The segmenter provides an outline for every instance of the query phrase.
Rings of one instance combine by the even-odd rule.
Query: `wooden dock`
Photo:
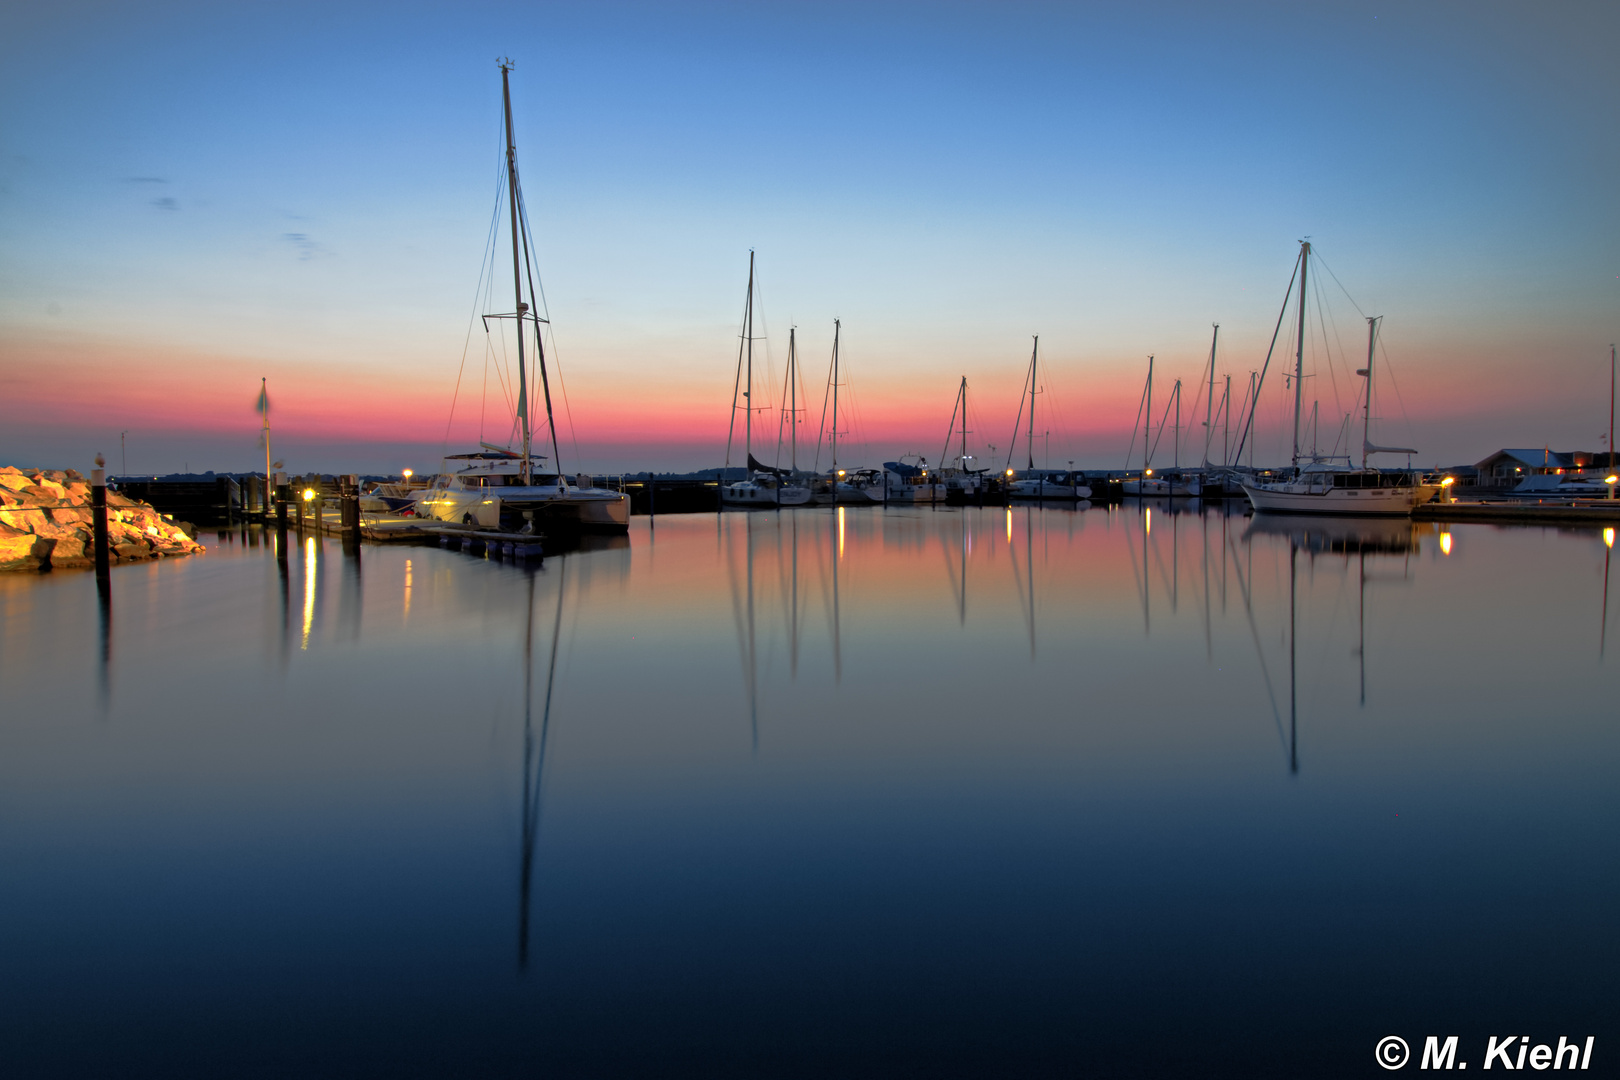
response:
[[[1581,524],[1597,527],[1620,523],[1620,500],[1593,499],[1556,501],[1550,500],[1448,502],[1425,503],[1415,508],[1412,513],[1412,520],[1455,523],[1472,522],[1503,524]]]

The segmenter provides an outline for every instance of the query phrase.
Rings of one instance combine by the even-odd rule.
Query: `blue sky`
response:
[[[1441,462],[1476,460],[1502,444],[1594,448],[1607,420],[1608,343],[1619,336],[1615,128],[1620,82],[1605,55],[1620,19],[1604,5],[1028,5],[187,5],[39,7],[13,14],[0,65],[0,459],[76,465],[128,428],[143,470],[251,467],[257,452],[256,379],[269,375],[291,468],[431,468],[445,436],[496,186],[500,56],[511,55],[519,152],[579,449],[577,465],[594,470],[717,465],[723,445],[748,249],[759,252],[763,324],[779,384],[788,324],[798,323],[808,386],[819,400],[833,318],[840,317],[862,439],[874,461],[943,437],[957,377],[970,377],[986,430],[1010,428],[1031,334],[1040,333],[1060,425],[1052,457],[1118,467],[1150,352],[1162,377],[1198,380],[1212,322],[1222,323],[1222,368],[1240,382],[1261,362],[1300,238],[1307,236],[1365,313],[1380,314],[1403,405],[1388,434]],[[1338,293],[1343,341],[1358,339],[1359,315]],[[451,442],[477,436],[476,417],[459,404]],[[1262,431],[1261,456],[1282,451],[1281,431]]]

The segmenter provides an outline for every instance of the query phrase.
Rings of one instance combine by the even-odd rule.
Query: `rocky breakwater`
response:
[[[93,566],[95,553],[90,484],[77,471],[27,471],[0,466],[0,571],[33,571]],[[205,549],[173,522],[147,504],[123,497],[110,489],[107,494],[109,553],[113,563],[191,554]]]

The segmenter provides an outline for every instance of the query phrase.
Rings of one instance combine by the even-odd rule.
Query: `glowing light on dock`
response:
[[[1452,535],[1449,531],[1440,533],[1439,543],[1442,553],[1447,556],[1451,555],[1452,547]]]

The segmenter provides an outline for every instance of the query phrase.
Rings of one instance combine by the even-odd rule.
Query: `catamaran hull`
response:
[[[535,522],[544,527],[624,532],[628,530],[629,499],[620,493],[597,489],[558,491],[545,487],[538,496],[520,489],[505,489],[500,496],[476,490],[432,490],[417,501],[415,513],[418,517],[488,528],[522,528],[527,522],[523,513],[531,512]]]
[[[1360,489],[1331,488],[1307,491],[1252,485],[1245,483],[1243,489],[1256,512],[1273,512],[1346,515],[1408,516],[1415,505],[1424,500],[1428,489],[1421,487],[1366,488]]]

